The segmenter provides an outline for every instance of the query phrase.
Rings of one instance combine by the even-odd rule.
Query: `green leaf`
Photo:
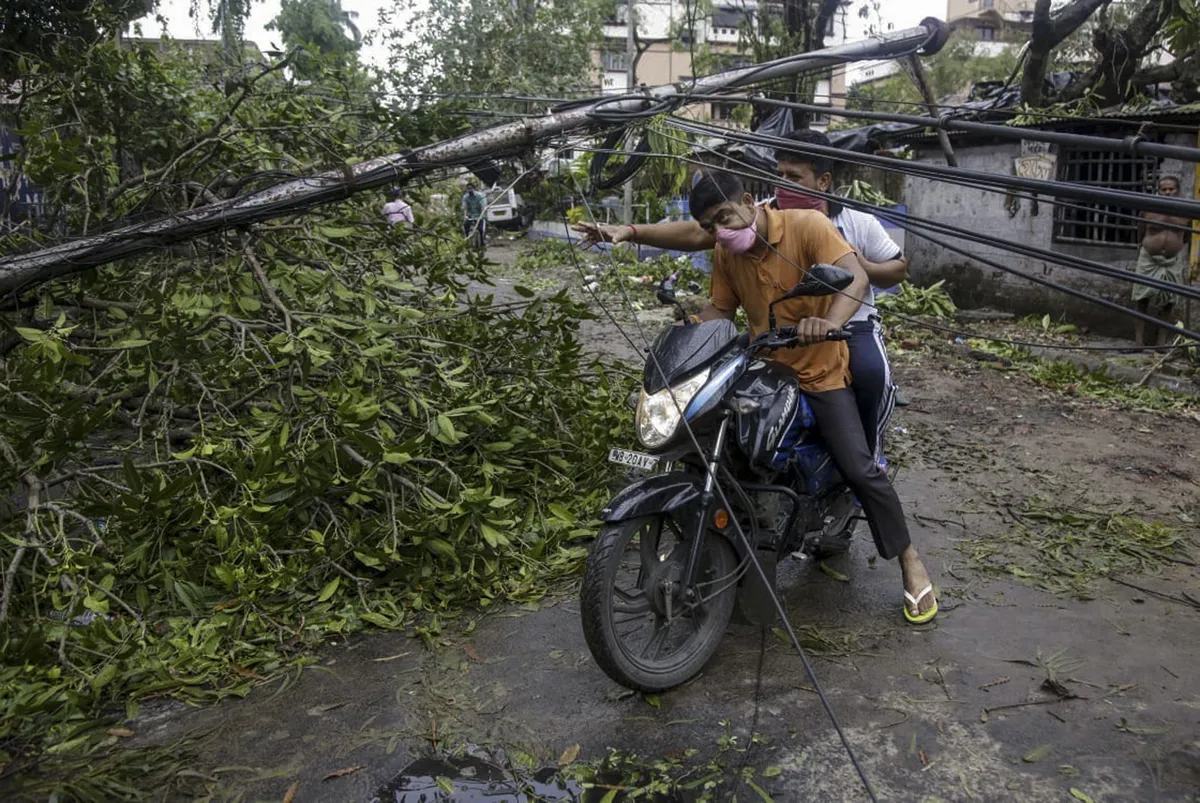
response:
[[[555,519],[568,524],[576,522],[576,517],[566,507],[558,503],[548,503],[547,508]]]
[[[481,522],[480,527],[482,536],[489,546],[495,548],[509,545],[510,541],[505,535],[488,524]]]
[[[149,345],[151,342],[150,340],[134,338],[120,341],[108,347],[115,350],[124,349],[130,349],[137,348]]]
[[[455,558],[457,554],[453,547],[449,543],[442,539],[436,538],[427,538],[422,542],[424,546],[435,553],[446,557]]]
[[[330,580],[322,589],[317,598],[318,603],[327,601],[335,594],[340,586],[342,577],[339,575]]]
[[[1053,748],[1052,744],[1044,744],[1036,747],[1024,755],[1022,759],[1024,762],[1033,763],[1041,760],[1049,755]]]
[[[516,285],[512,288],[516,293],[526,298],[531,298],[536,295],[535,291],[521,285]]]
[[[97,694],[117,677],[118,670],[117,662],[109,661],[92,680],[90,684],[93,692]]]
[[[763,789],[751,779],[746,779],[746,782],[749,787],[758,794],[761,799],[766,803],[773,803],[773,798]]]
[[[777,777],[782,774],[782,768],[777,765],[769,765],[763,772],[763,776],[767,778]]]
[[[376,568],[382,565],[382,561],[371,555],[357,550],[353,552],[356,559],[360,561],[364,565],[372,568]]]
[[[316,230],[323,236],[332,239],[342,239],[354,236],[357,230],[351,227],[342,227],[323,226]]]
[[[456,445],[459,441],[459,436],[450,418],[444,414],[438,414],[436,417],[437,433],[436,437],[439,441],[451,445]]]
[[[1094,803],[1093,799],[1087,794],[1077,788],[1071,787],[1069,790],[1071,796],[1084,803]]]
[[[14,330],[25,340],[29,342],[43,342],[49,339],[49,335],[41,330],[37,329],[22,327],[14,327]]]

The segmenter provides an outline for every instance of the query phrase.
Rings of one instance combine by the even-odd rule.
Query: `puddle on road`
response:
[[[423,758],[410,763],[402,773],[377,794],[376,803],[439,803],[443,801],[470,803],[481,801],[488,803],[531,803],[543,801],[582,803],[587,800],[583,786],[575,781],[562,778],[553,768],[546,768],[535,773],[527,773],[472,755],[459,757]]]
[[[599,803],[610,795],[613,787],[621,785],[619,777],[610,779],[613,786],[605,785],[603,776],[597,779],[600,786],[588,789],[578,780],[565,777],[555,768],[547,767],[537,771],[528,771],[515,768],[501,757],[494,757],[486,751],[475,748],[465,755],[420,758],[409,764],[404,771],[378,792],[372,803],[540,803]],[[675,796],[652,795],[638,798],[649,803],[678,803],[681,799]],[[624,800],[624,795],[618,794],[614,800]]]

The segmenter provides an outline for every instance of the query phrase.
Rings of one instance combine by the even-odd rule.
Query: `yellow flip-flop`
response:
[[[930,621],[938,614],[938,605],[935,597],[931,609],[925,612],[914,615],[910,612],[910,606],[920,612],[920,603],[925,597],[933,592],[933,586],[930,582],[915,598],[906,590],[904,594],[907,603],[904,608],[905,619],[912,624],[922,624]]]

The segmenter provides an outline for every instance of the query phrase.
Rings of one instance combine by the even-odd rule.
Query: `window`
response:
[[[601,66],[604,71],[609,72],[628,72],[629,60],[626,52],[622,50],[603,50],[600,55]]]
[[[605,19],[605,25],[624,25],[628,15],[628,0],[616,0],[610,16]]]
[[[718,8],[714,10],[711,17],[713,26],[720,32],[724,32],[732,30],[734,33],[751,12],[734,7],[727,6]]]
[[[1139,192],[1150,192],[1154,190],[1157,174],[1157,161],[1153,158],[1142,158],[1102,151],[1061,148],[1059,156],[1059,180],[1107,188]],[[1136,220],[1114,217],[1113,214],[1137,215],[1135,210],[1109,204],[1089,204],[1073,201],[1074,206],[1056,206],[1054,214],[1054,240],[1061,242],[1116,245],[1135,247],[1139,244]]]
[[[737,103],[714,103],[712,107],[712,119],[720,121],[727,121],[732,119],[738,107]]]
[[[995,8],[995,0],[982,0],[982,8],[987,9],[991,9]]]
[[[981,41],[995,41],[995,29],[988,26],[983,26],[978,29]]]

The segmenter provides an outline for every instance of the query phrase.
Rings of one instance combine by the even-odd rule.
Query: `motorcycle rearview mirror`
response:
[[[802,279],[782,296],[769,304],[769,328],[774,329],[776,325],[773,310],[774,305],[786,300],[799,297],[817,297],[829,295],[843,291],[852,284],[854,277],[851,272],[831,264],[819,263],[810,267]]]
[[[658,301],[664,305],[672,305],[676,307],[685,326],[689,323],[689,315],[677,298],[675,290],[675,283],[678,278],[678,271],[665,278],[659,285],[656,295]]]
[[[665,305],[673,305],[677,303],[675,288],[676,274],[671,274],[660,282],[656,295],[658,301]]]

